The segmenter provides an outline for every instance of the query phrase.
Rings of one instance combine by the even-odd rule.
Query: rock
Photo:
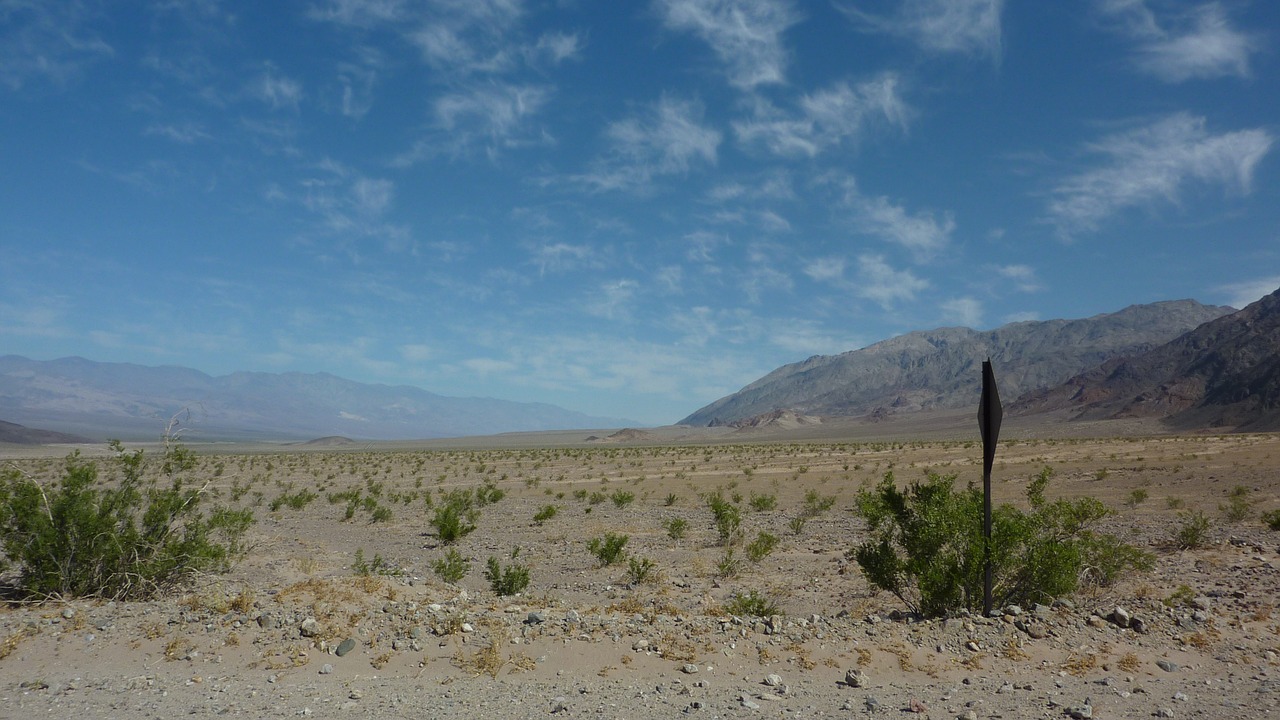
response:
[[[1087,623],[1090,627],[1099,628],[1105,627],[1107,621],[1098,615],[1090,615],[1087,621]]]
[[[555,714],[564,712],[568,712],[569,709],[566,698],[562,696],[556,696],[550,703],[550,713]]]
[[[541,611],[532,611],[527,614],[525,623],[532,625],[541,624],[546,621],[546,614]]]
[[[358,689],[352,689],[349,693],[348,698],[354,700],[358,700],[363,698],[363,693]]]
[[[1170,708],[1164,707],[1166,708],[1160,708],[1156,713],[1156,717],[1163,718],[1174,718],[1174,711]]]
[[[645,651],[649,650],[651,646],[649,640],[645,638],[639,638],[632,643],[632,649],[635,651]]]
[[[1002,694],[1007,693],[1012,691],[1015,689],[1012,683],[1008,682],[1004,682],[998,690],[997,688],[996,694]]]
[[[315,637],[322,631],[319,623],[315,618],[309,617],[300,624],[300,634],[304,637]]]
[[[907,710],[913,713],[920,714],[929,712],[927,706],[920,700],[913,698],[908,702]]]
[[[1118,606],[1111,613],[1110,618],[1113,623],[1122,628],[1128,628],[1131,623],[1131,615],[1125,608]]]
[[[356,641],[351,638],[346,638],[340,643],[335,650],[335,654],[340,657],[344,656],[356,648]]]
[[[978,720],[978,716],[975,710],[968,710],[956,716],[956,720]]]
[[[1202,609],[1196,609],[1192,614],[1192,619],[1196,622],[1201,623],[1206,622],[1209,618],[1209,613]]]
[[[870,680],[868,675],[863,671],[859,669],[851,669],[846,672],[845,680],[845,684],[852,688],[861,688],[870,686]]]
[[[319,672],[320,674],[325,675],[333,673],[335,667],[331,664],[327,663],[322,666]]]
[[[61,614],[62,618],[67,619],[74,619],[76,612],[72,607],[68,607],[63,609]]]
[[[880,707],[880,703],[876,697],[869,695],[864,699],[864,706],[869,713],[875,713]]]
[[[1163,670],[1171,673],[1179,670],[1179,666],[1175,663],[1166,659],[1160,659],[1156,661],[1157,666]]]
[[[1212,605],[1211,599],[1206,596],[1200,596],[1193,598],[1192,603],[1193,607],[1199,610],[1206,611],[1210,609]]]
[[[1086,704],[1078,707],[1070,708],[1068,711],[1069,716],[1075,720],[1090,720],[1093,716],[1092,705]]]
[[[1132,617],[1130,626],[1136,633],[1143,634],[1148,630],[1147,625],[1145,621],[1138,617]]]
[[[769,674],[764,680],[764,684],[770,687],[779,687],[783,685],[783,681],[780,675],[774,674]]]
[[[760,705],[751,700],[747,695],[740,696],[740,701],[743,707],[749,709],[756,710],[760,709]]]
[[[682,666],[681,671],[686,674],[695,674],[699,671],[699,667],[695,664],[687,663]]]
[[[1016,605],[1008,605],[1004,610],[1004,614],[1010,616],[1017,617],[1023,614],[1023,610],[1020,606]]]

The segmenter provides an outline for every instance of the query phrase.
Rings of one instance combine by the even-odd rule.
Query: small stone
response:
[[[335,654],[340,657],[344,656],[356,648],[356,641],[351,638],[346,638],[336,647]]]
[[[1020,606],[1016,605],[1008,605],[1004,610],[1004,614],[1015,617],[1022,615],[1024,611]]]
[[[1093,716],[1092,706],[1088,704],[1087,704],[1069,709],[1068,714],[1074,720],[1090,720]]]
[[[928,712],[927,706],[920,700],[913,698],[908,702],[907,710],[913,713],[920,714]]]
[[[1208,621],[1209,615],[1207,611],[1200,609],[1196,609],[1192,614],[1192,618],[1195,622],[1202,623]]]
[[[566,698],[563,696],[556,696],[550,703],[550,713],[555,714],[568,711],[569,709]]]
[[[1164,707],[1166,708],[1161,708],[1156,712],[1156,717],[1163,718],[1174,718],[1174,711],[1170,708]]]
[[[66,619],[70,619],[74,618],[76,613],[74,609],[70,607],[66,607],[68,608],[64,608],[61,614],[62,618]]]
[[[1184,693],[1180,691],[1174,694],[1173,699],[1176,701],[1184,702],[1188,700],[1189,696]]]
[[[1087,623],[1090,627],[1101,628],[1106,626],[1106,620],[1097,615],[1092,615],[1088,618]]]
[[[303,621],[300,627],[300,634],[304,637],[314,637],[320,633],[321,629],[319,622],[314,618],[309,617]]]
[[[691,663],[687,663],[682,666],[681,671],[686,674],[695,674],[699,671],[699,667],[695,664]]]
[[[362,699],[363,695],[361,690],[356,689],[352,689],[348,695],[349,699],[355,700]]]
[[[846,672],[845,681],[846,685],[852,688],[858,688],[869,687],[870,683],[869,675],[860,669],[851,669]]]
[[[978,720],[978,716],[975,710],[968,710],[956,716],[956,720]]]
[[[769,674],[764,680],[764,684],[770,687],[779,687],[783,685],[783,679],[778,674]]]
[[[1175,663],[1166,659],[1160,659],[1156,661],[1157,666],[1163,670],[1171,673],[1179,670],[1179,666]]]
[[[1042,639],[1048,636],[1049,632],[1047,627],[1044,623],[1034,622],[1028,624],[1026,628],[1027,635],[1033,639]]]
[[[1112,612],[1110,618],[1116,625],[1122,628],[1129,628],[1132,619],[1130,613],[1123,607],[1117,606]]]
[[[322,666],[319,672],[320,674],[325,675],[333,673],[335,667],[331,664],[327,663]]]
[[[1147,631],[1147,626],[1145,621],[1141,618],[1137,617],[1132,617],[1130,626],[1136,633],[1143,634]]]
[[[650,647],[650,643],[648,639],[644,638],[636,639],[632,644],[632,649],[635,651],[647,651]]]
[[[1199,596],[1192,599],[1192,606],[1197,609],[1206,611],[1210,609],[1212,605],[1212,601],[1206,596]]]
[[[743,707],[749,709],[756,710],[760,709],[760,705],[754,702],[748,697],[745,695],[740,696],[740,701]]]
[[[981,646],[975,641],[971,640],[966,643],[966,647],[973,652],[977,652],[981,650]]]
[[[876,712],[880,707],[880,703],[876,697],[869,695],[864,699],[864,706],[868,712]]]
[[[546,621],[546,614],[541,611],[532,611],[527,614],[525,623],[530,625],[541,624]]]
[[[1006,682],[997,690],[997,694],[1002,694],[1013,691],[1015,689],[1012,683]]]
[[[474,627],[471,623],[463,622],[460,629],[464,633],[469,633],[474,632]]]

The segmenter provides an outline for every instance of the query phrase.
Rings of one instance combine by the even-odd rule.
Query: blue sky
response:
[[[271,2],[79,0],[0,0],[0,353],[191,366],[215,375],[238,370],[328,372],[360,381],[415,385],[441,394],[549,402],[588,413],[666,424],[790,361],[859,348],[908,331],[954,325],[988,329],[1014,320],[1086,316],[1138,303],[1184,298],[1239,307],[1280,286],[1280,3],[1263,0],[844,0],[803,2],[780,0],[306,0]]]

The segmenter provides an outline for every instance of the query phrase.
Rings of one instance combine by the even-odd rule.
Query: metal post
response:
[[[1002,416],[1002,409],[991,363],[989,357],[983,364],[982,394],[978,416],[980,431],[982,436],[984,461],[983,468],[984,501],[983,516],[984,554],[984,587],[983,610],[984,615],[991,615],[992,608],[993,573],[991,555],[992,516],[991,483],[991,475]]]

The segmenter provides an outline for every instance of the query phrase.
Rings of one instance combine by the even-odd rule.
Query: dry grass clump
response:
[[[1132,673],[1141,668],[1142,664],[1138,657],[1133,652],[1127,653],[1117,661],[1117,665],[1121,670]]]
[[[21,629],[9,635],[0,644],[0,659],[4,659],[14,652],[20,644],[30,633],[26,629]]]
[[[1097,655],[1092,653],[1078,654],[1073,652],[1063,664],[1062,669],[1072,676],[1080,677],[1094,670],[1098,667],[1098,659]]]
[[[489,643],[475,652],[468,654],[459,649],[453,660],[456,666],[476,677],[487,675],[495,679],[504,667],[509,664],[513,667],[509,672],[526,671],[531,670],[536,662],[523,653],[514,653],[510,655],[504,655],[503,649],[509,644],[510,636],[505,626],[497,622],[487,623]]]

